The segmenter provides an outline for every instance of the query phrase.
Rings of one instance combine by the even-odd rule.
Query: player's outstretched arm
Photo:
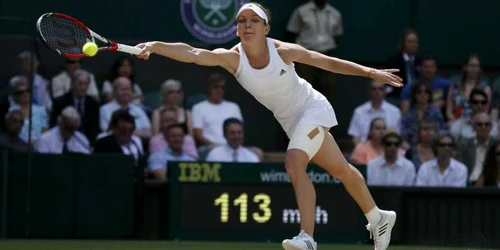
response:
[[[196,48],[184,43],[170,43],[160,42],[154,41],[156,42],[152,42],[142,43],[135,46],[142,49],[141,54],[137,56],[142,59],[149,59],[149,55],[153,53],[167,57],[181,62],[188,63],[192,63],[203,66],[219,66],[227,68],[228,64],[228,61],[226,57],[231,52],[225,49],[216,49],[212,51],[200,48]]]
[[[296,44],[288,44],[284,45],[288,51],[287,55],[291,56],[293,61],[295,61],[317,67],[329,71],[340,74],[361,76],[370,78],[382,83],[386,83],[398,87],[402,87],[402,78],[392,73],[400,71],[397,69],[389,69],[379,70],[368,67],[349,61],[333,57],[330,57],[314,51],[308,50],[301,46]]]

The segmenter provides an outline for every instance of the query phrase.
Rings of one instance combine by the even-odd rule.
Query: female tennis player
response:
[[[286,133],[290,140],[285,159],[285,166],[293,184],[301,219],[301,230],[298,236],[283,241],[282,246],[287,250],[317,250],[317,244],[313,238],[316,201],[315,190],[306,170],[309,160],[318,165],[340,180],[365,214],[369,223],[367,227],[373,237],[376,250],[385,250],[390,242],[392,228],[396,220],[396,212],[380,210],[375,203],[360,172],[346,161],[336,142],[328,130],[337,124],[336,116],[331,105],[324,96],[314,89],[308,82],[297,75],[294,69],[294,61],[314,66],[336,73],[363,76],[397,87],[402,87],[402,79],[392,73],[399,70],[378,70],[308,50],[298,45],[276,40],[266,37],[270,30],[268,10],[256,3],[249,3],[242,6],[236,16],[237,22],[237,34],[241,42],[229,50],[220,48],[212,51],[192,47],[183,43],[146,42],[136,45],[143,50],[138,57],[142,59],[148,59],[150,54],[155,53],[182,62],[206,66],[221,66],[235,76],[239,83],[263,105],[272,111]]]

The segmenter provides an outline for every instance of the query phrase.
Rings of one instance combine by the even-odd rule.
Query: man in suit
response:
[[[472,119],[471,123],[476,133],[476,136],[472,138],[461,138],[458,148],[457,159],[467,166],[469,170],[469,183],[473,184],[477,181],[483,170],[483,165],[487,150],[492,145],[493,141],[491,134],[492,128],[492,123],[490,115],[485,112],[476,114]]]
[[[411,83],[417,78],[418,74],[417,67],[420,63],[420,59],[416,55],[418,51],[419,46],[419,42],[417,32],[412,29],[405,30],[400,38],[398,46],[398,53],[390,58],[389,59],[389,67],[399,69],[399,72],[395,73],[403,79],[403,84],[406,85]],[[394,100],[397,100],[398,104],[401,94],[402,88],[394,88],[387,85],[388,91],[388,97]]]
[[[133,156],[137,166],[142,159],[143,159],[144,153],[142,142],[139,137],[133,134],[136,128],[135,123],[135,118],[126,110],[121,109],[114,111],[111,117],[109,135],[106,135],[95,142],[94,153],[112,153],[129,155]]]
[[[72,91],[65,94],[55,99],[54,104],[53,111],[51,115],[51,127],[55,126],[57,122],[57,118],[65,107],[70,106],[74,107],[79,113],[81,117],[81,124],[78,130],[82,132],[88,139],[92,146],[95,141],[97,136],[100,131],[99,126],[99,104],[95,99],[87,94],[92,75],[86,71],[80,69],[73,74],[71,82],[72,87]]]

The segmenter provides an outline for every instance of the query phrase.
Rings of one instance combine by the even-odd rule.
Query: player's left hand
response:
[[[380,83],[388,84],[395,87],[401,87],[403,86],[402,79],[398,76],[392,73],[399,72],[399,69],[381,69],[383,70],[372,69],[372,70],[369,75],[369,77],[376,81]]]

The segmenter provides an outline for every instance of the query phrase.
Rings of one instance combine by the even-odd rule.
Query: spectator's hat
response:
[[[172,79],[167,79],[169,80],[164,81],[162,85],[161,90],[162,94],[173,91],[179,91],[182,89],[182,85],[180,81]]]

